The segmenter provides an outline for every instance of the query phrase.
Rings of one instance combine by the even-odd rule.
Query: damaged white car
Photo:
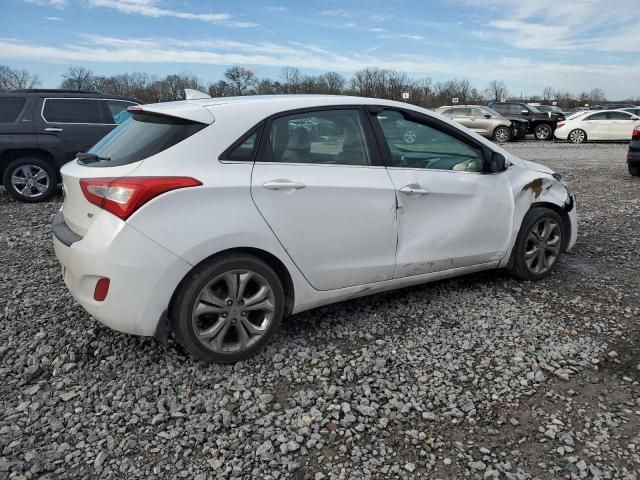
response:
[[[170,330],[185,348],[205,361],[234,362],[258,352],[276,331],[283,316],[359,296],[483,270],[505,268],[520,279],[536,280],[548,275],[560,255],[576,243],[577,219],[574,199],[564,183],[549,168],[517,158],[455,122],[421,108],[385,100],[336,96],[280,96],[213,99],[194,91],[186,101],[131,107],[132,116],[93,148],[62,168],[65,202],[53,224],[55,252],[62,265],[65,283],[78,302],[101,323],[120,331],[166,339]]]

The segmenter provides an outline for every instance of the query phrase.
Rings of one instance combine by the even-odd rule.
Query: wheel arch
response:
[[[289,315],[292,311],[295,303],[295,291],[293,281],[290,273],[284,263],[276,256],[268,251],[253,247],[235,247],[219,251],[203,259],[191,268],[184,276],[175,288],[169,303],[169,312],[175,300],[176,294],[190,273],[204,263],[212,260],[218,257],[235,253],[241,253],[253,256],[264,262],[272,268],[282,283],[285,296],[285,315]]]
[[[37,148],[15,148],[13,149],[9,148],[0,153],[0,179],[3,176],[6,168],[9,163],[16,159],[27,156],[32,156],[37,157],[51,164],[56,175],[57,182],[61,182],[61,177],[57,168],[55,168],[54,162],[54,158],[50,153],[45,150]]]

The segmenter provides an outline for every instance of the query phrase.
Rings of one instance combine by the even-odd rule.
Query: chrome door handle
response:
[[[399,189],[400,192],[409,195],[409,194],[422,195],[426,195],[430,193],[430,191],[425,189],[420,188],[419,185],[413,184],[411,184],[406,186]]]
[[[271,180],[273,181],[268,181],[262,184],[265,189],[274,190],[297,189],[301,189],[305,187],[305,185],[301,183],[284,180]]]
[[[61,128],[52,127],[49,127],[45,128],[45,131],[50,132],[61,132],[64,130]]]

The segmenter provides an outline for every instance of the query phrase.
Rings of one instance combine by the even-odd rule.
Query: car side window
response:
[[[25,106],[26,102],[26,97],[8,97],[6,98],[0,98],[0,123],[13,123],[17,120]]]
[[[274,162],[316,164],[367,165],[371,164],[359,111],[345,109],[310,112],[284,116],[274,119],[271,124],[269,139],[269,146],[265,160]]]
[[[477,108],[473,108],[471,112],[471,115],[475,117],[482,117],[487,113]]]
[[[465,172],[483,172],[483,155],[480,149],[464,142],[439,129],[404,117],[399,111],[385,110],[376,116],[388,145],[391,156],[391,166],[393,167],[446,170]]]
[[[504,114],[508,115],[510,110],[509,109],[507,105],[501,104],[494,104],[490,107],[494,110],[501,114],[506,115]]]
[[[251,161],[256,144],[258,134],[257,131],[248,137],[241,143],[232,150],[225,155],[221,160],[236,161]]]
[[[456,116],[471,116],[471,109],[467,108],[460,108],[456,109]]]
[[[97,124],[104,123],[101,114],[97,99],[64,99],[46,99],[43,111],[43,117],[47,122],[60,123],[91,124]]]
[[[112,124],[121,124],[126,120],[132,116],[127,110],[128,107],[135,105],[135,103],[131,102],[124,101],[118,100],[105,100],[109,112],[112,118]]]
[[[598,112],[600,113],[593,114],[584,118],[584,121],[601,120],[606,120],[607,118],[607,116],[605,112]]]
[[[632,117],[627,113],[623,112],[607,112],[607,119],[612,120],[631,120]]]

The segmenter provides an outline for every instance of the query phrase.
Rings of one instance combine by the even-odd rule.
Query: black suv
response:
[[[128,117],[127,107],[141,103],[134,99],[93,93],[64,90],[46,90],[32,89],[0,94],[0,175],[7,192],[16,199],[26,202],[44,201],[53,194],[60,179],[59,169],[65,163],[73,159],[78,152],[86,152],[105,135]]]
[[[564,115],[556,112],[542,112],[535,107],[522,102],[490,102],[488,106],[508,118],[514,118],[528,122],[528,133],[533,133],[537,140],[549,140],[553,139],[553,133],[557,125],[558,121],[565,121]]]

